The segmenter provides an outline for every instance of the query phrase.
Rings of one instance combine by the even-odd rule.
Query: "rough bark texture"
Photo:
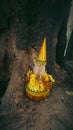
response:
[[[5,72],[3,73],[7,74],[6,79],[8,75],[9,76],[10,76],[9,78],[10,80],[5,94],[3,98],[2,97],[2,101],[1,110],[9,111],[10,107],[13,112],[16,106],[16,104],[19,104],[17,103],[21,101],[24,96],[23,97],[24,91],[24,87],[23,80],[25,77],[27,70],[30,66],[30,69],[33,65],[33,62],[36,54],[35,50],[32,48],[28,50],[18,50],[16,47],[16,36],[14,27],[11,27],[11,30],[8,30],[10,31],[5,33],[5,32],[1,35],[3,35],[1,41],[2,43],[0,45],[4,47],[1,48],[3,48],[2,52],[0,51],[1,52],[1,56],[2,56],[0,60],[2,60],[3,60],[5,52],[7,52],[9,62],[8,69],[8,74]],[[7,40],[8,37],[7,45],[4,45],[7,43],[3,40]],[[0,62],[3,63],[2,61]],[[4,78],[3,76],[2,78]]]

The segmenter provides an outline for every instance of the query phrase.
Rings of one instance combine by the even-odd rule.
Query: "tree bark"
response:
[[[28,50],[18,50],[16,47],[16,38],[15,29],[12,27],[9,33],[9,41],[8,46],[4,51],[6,50],[8,54],[10,62],[9,67],[10,80],[6,91],[5,94],[2,99],[0,108],[1,114],[2,112],[2,111],[7,113],[14,112],[15,112],[19,103],[22,104],[22,102],[24,99],[24,86],[25,88],[23,80],[25,78],[27,70],[28,70],[28,68],[33,66],[33,62],[36,54],[36,52],[33,48]],[[2,57],[4,54],[3,52]],[[4,46],[3,47],[4,49]]]

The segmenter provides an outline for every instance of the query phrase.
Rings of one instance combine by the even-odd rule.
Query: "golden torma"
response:
[[[53,75],[48,74],[46,70],[46,62],[47,64],[46,59],[46,36],[43,41],[42,45],[39,51],[39,53],[36,59],[36,62],[35,62],[33,70],[28,70],[26,78],[26,85],[25,87],[26,93],[29,97],[31,99],[35,100],[39,100],[43,99],[47,97],[51,89],[53,84],[55,81],[53,77],[51,76]]]

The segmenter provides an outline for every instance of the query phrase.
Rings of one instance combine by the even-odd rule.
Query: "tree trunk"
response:
[[[35,51],[33,48],[28,50],[18,50],[16,47],[16,36],[14,27],[11,27],[11,30],[7,33],[10,35],[7,35],[8,39],[9,39],[7,43],[8,45],[8,47],[7,45],[5,49],[5,44],[3,46],[3,43],[6,43],[2,40],[2,43],[4,51],[2,51],[1,56],[2,54],[1,60],[3,59],[5,51],[7,51],[8,57],[9,57],[8,59],[10,63],[9,64],[9,73],[8,73],[10,76],[10,80],[5,94],[1,101],[2,103],[0,107],[1,114],[3,110],[3,112],[5,112],[9,113],[10,112],[14,112],[16,110],[19,103],[22,104],[22,100],[24,100],[24,86],[25,88],[23,80],[24,79],[28,68],[33,66],[33,62],[35,57],[36,52]],[[5,32],[3,35],[4,37]]]

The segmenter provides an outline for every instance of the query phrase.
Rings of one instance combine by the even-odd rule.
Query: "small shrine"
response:
[[[46,37],[45,37],[41,46],[40,51],[39,49],[39,54],[37,55],[36,62],[35,62],[33,70],[28,70],[26,77],[26,85],[25,87],[26,93],[30,99],[36,100],[40,100],[46,98],[48,96],[53,84],[55,81],[52,75],[48,74],[46,70],[47,59],[46,55],[47,57],[46,50]]]

